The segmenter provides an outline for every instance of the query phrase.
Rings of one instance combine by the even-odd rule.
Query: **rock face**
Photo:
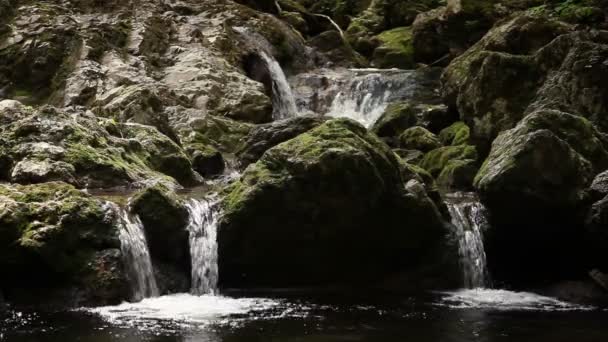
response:
[[[0,264],[2,271],[2,288],[8,302],[23,303],[54,302],[59,305],[95,305],[121,302],[129,294],[129,288],[123,270],[120,255],[120,244],[118,239],[116,217],[110,207],[64,183],[46,183],[41,185],[18,186],[0,185]]]
[[[604,130],[606,125],[603,114],[606,110],[607,89],[599,79],[608,72],[602,61],[606,59],[607,47],[606,32],[580,32],[568,33],[571,28],[565,24],[538,17],[524,16],[516,18],[494,29],[476,45],[452,63],[443,74],[443,89],[447,100],[458,108],[465,122],[470,126],[474,142],[483,151],[487,151],[490,143],[501,131],[511,128],[525,116],[540,108],[550,108],[584,116]]]
[[[135,185],[157,179],[175,187],[177,180],[185,185],[195,183],[197,176],[192,169],[191,162],[178,145],[152,127],[134,124],[118,124],[111,121],[98,120],[92,113],[76,110],[60,110],[50,107],[43,107],[37,110],[14,101],[7,100],[0,102],[0,160],[3,167],[3,180],[25,184],[52,181],[63,181],[81,187],[105,187]]]
[[[556,278],[565,269],[573,271],[584,265],[584,249],[577,252],[577,248],[584,248],[582,242],[584,232],[580,225],[585,191],[593,179],[593,175],[605,168],[608,161],[606,137],[595,129],[591,122],[585,118],[554,110],[539,110],[529,115],[513,129],[503,133],[493,143],[492,151],[476,177],[475,184],[492,214],[493,228],[488,245],[488,255],[493,258],[497,276],[512,277],[516,271],[520,279],[535,280]],[[509,250],[507,241],[517,241],[521,254],[515,255]],[[526,218],[524,222],[515,216],[525,211]],[[568,247],[573,252],[566,255],[559,252]],[[550,236],[550,243],[545,242]]]
[[[362,126],[344,118],[329,121],[314,129],[268,150],[258,162],[249,166],[240,180],[228,188],[223,202],[224,214],[219,230],[221,284],[229,287],[323,285],[356,279],[365,282],[373,281],[374,276],[381,276],[418,267],[415,256],[424,254],[442,243],[445,232],[438,212],[432,201],[420,199],[423,194],[410,192],[404,188],[398,161],[389,148],[368,133]]]

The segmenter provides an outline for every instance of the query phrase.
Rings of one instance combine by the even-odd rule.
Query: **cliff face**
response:
[[[463,0],[434,1],[352,0],[295,1],[167,0],[98,1],[94,0],[0,0],[0,201],[0,270],[0,278],[10,277],[12,281],[0,283],[0,292],[8,302],[23,298],[38,288],[28,270],[35,270],[55,300],[79,290],[78,303],[106,303],[127,298],[126,279],[117,242],[121,221],[100,199],[85,194],[85,188],[120,189],[160,188],[179,219],[174,228],[163,216],[167,201],[138,201],[155,220],[142,218],[147,234],[154,234],[152,255],[166,268],[182,272],[179,285],[162,284],[164,292],[187,289],[188,253],[172,250],[185,247],[186,211],[173,192],[213,180],[224,199],[220,203],[225,214],[219,225],[220,286],[286,286],[351,282],[359,271],[378,281],[397,274],[411,288],[448,287],[458,283],[450,257],[454,252],[442,192],[477,191],[490,212],[491,232],[486,236],[490,271],[503,282],[527,286],[585,277],[587,269],[608,267],[601,255],[606,246],[604,172],[608,166],[608,44],[607,1]],[[217,178],[238,170],[238,178],[231,184]],[[323,115],[357,119],[367,127],[345,119],[330,119]],[[372,67],[418,70],[376,70]],[[514,255],[512,245],[522,248]]]

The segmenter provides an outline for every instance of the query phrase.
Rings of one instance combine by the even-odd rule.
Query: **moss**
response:
[[[437,178],[449,162],[453,160],[464,160],[466,159],[477,160],[477,152],[475,146],[465,145],[460,145],[458,146],[453,146],[441,147],[431,151],[426,154],[420,164],[420,166]]]
[[[471,190],[473,187],[473,181],[478,170],[478,165],[476,160],[470,159],[465,159],[463,160],[458,159],[454,160],[450,160],[440,173],[437,179],[437,183],[441,188],[453,190],[457,189],[460,190]]]
[[[412,32],[410,27],[401,27],[383,32],[376,37],[382,43],[375,50],[373,54],[373,65],[380,68],[393,68],[393,67],[406,69],[414,67],[414,51],[412,41]]]
[[[415,126],[408,129],[403,132],[399,138],[401,148],[417,150],[424,152],[428,152],[441,146],[441,142],[439,140],[436,135],[424,128],[419,126]]]
[[[439,138],[444,145],[452,145],[454,146],[468,144],[470,136],[470,128],[463,122],[459,121],[444,129],[439,133]]]

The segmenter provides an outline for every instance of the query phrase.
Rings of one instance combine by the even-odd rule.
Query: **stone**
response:
[[[162,264],[171,266],[185,275],[190,275],[189,233],[187,229],[189,218],[188,211],[178,196],[169,189],[161,185],[156,185],[145,189],[134,195],[130,200],[131,211],[139,217],[143,224],[151,256],[154,264]]]
[[[428,152],[435,149],[441,147],[441,143],[437,137],[433,134],[424,128],[418,126],[414,126],[404,131],[399,137],[400,147],[405,149],[418,150],[424,152]]]
[[[0,185],[0,265],[2,269],[3,282],[2,286],[8,301],[16,303],[55,303],[64,307],[68,306],[117,304],[128,296],[128,287],[120,258],[117,216],[104,202],[82,192],[67,184],[58,182],[23,186],[19,185]],[[40,288],[39,283],[44,283],[44,287]]]
[[[255,127],[248,135],[245,139],[245,143],[243,144],[243,148],[237,151],[237,157],[239,161],[239,165],[244,168],[250,164],[255,162],[269,149],[308,131],[322,124],[326,119],[315,115],[306,115],[284,120],[276,121],[270,124],[262,125]]]
[[[413,193],[404,188],[398,160],[389,148],[355,122],[347,119],[334,119],[270,149],[254,164],[249,166],[238,181],[226,189],[222,205],[224,213],[218,232],[220,269],[224,270],[220,275],[221,285],[230,287],[322,285],[355,278],[372,281],[402,267],[397,261],[441,243],[445,232],[439,213],[433,202],[424,200],[419,190]],[[375,234],[365,234],[370,226],[381,227]]]

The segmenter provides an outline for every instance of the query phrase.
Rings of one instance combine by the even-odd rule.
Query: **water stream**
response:
[[[266,65],[272,81],[273,120],[277,120],[284,119],[296,116],[298,112],[294,96],[283,70],[278,62],[264,51],[260,51],[260,55],[264,61]]]
[[[464,284],[465,288],[484,288],[490,286],[489,276],[483,240],[483,231],[488,228],[488,222],[486,216],[486,210],[475,194],[469,193],[454,193],[446,196],[446,201],[452,220],[452,226],[454,227],[458,242],[460,261],[463,274]]]
[[[217,229],[219,214],[217,207],[217,201],[206,199],[190,199],[186,205],[190,215],[190,221],[188,226],[191,261],[192,268],[191,275],[192,281],[191,288],[191,292],[196,295],[200,295],[209,294],[213,295],[218,293],[217,287],[218,277],[218,260]]]
[[[119,232],[119,237],[121,244],[121,250],[128,277],[131,284],[133,301],[140,301],[145,298],[158,296],[159,293],[155,278],[149,251],[142,223],[138,217],[130,214],[126,209],[116,207],[120,217],[121,226]]]
[[[312,112],[333,117],[346,117],[357,121],[367,127],[371,127],[384,112],[391,102],[402,101],[409,101],[429,103],[436,101],[434,91],[437,86],[436,81],[437,76],[433,72],[408,70],[388,69],[321,69],[313,72],[300,74],[289,80],[295,95],[298,111],[303,112]]]

